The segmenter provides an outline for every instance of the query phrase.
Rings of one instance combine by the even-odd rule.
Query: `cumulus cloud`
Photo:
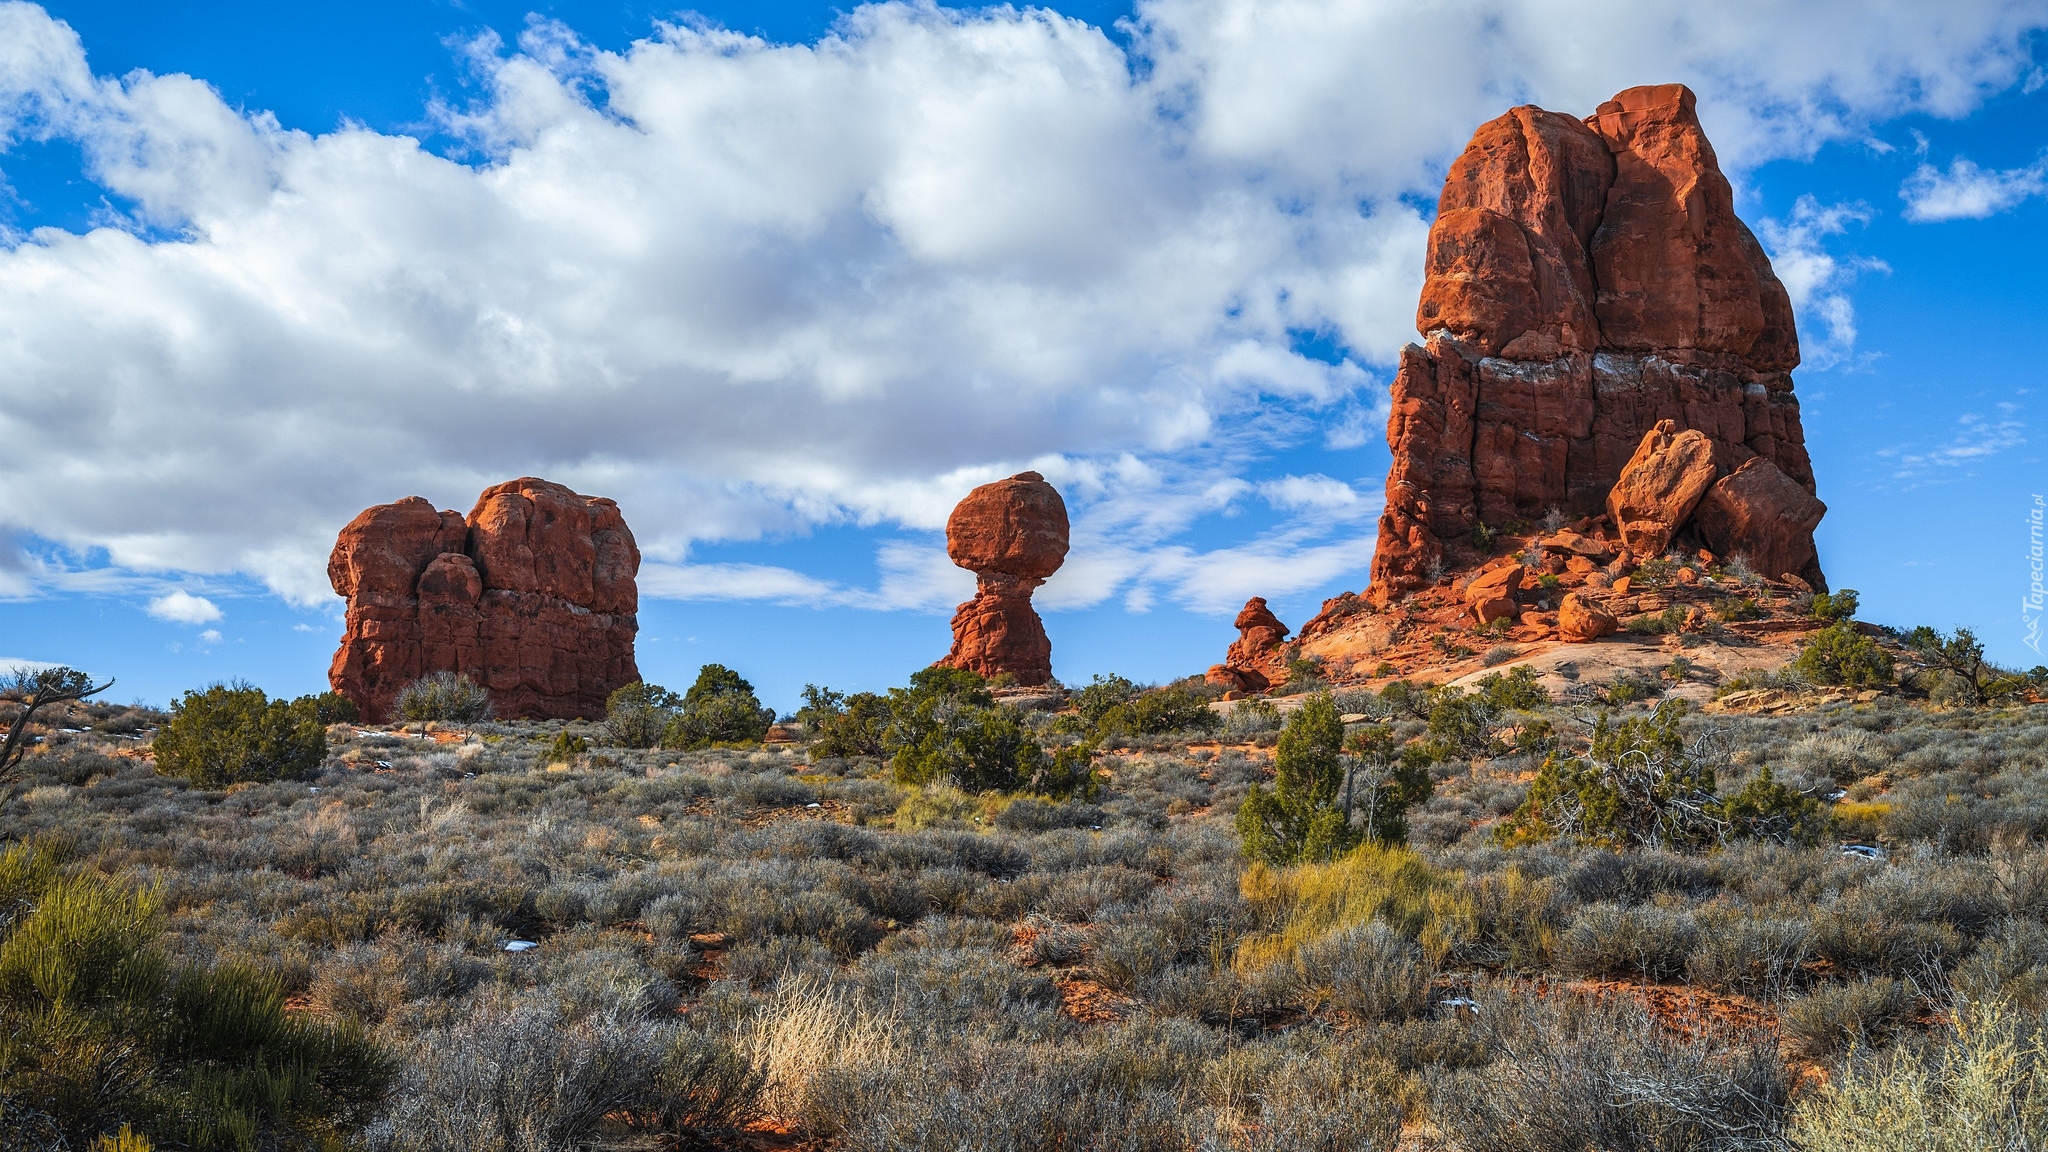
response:
[[[37,457],[0,460],[10,500],[0,532],[27,533],[132,573],[248,573],[299,604],[330,601],[322,563],[336,529],[361,507],[415,492],[457,508],[503,477],[534,473],[618,498],[648,552],[650,595],[848,596],[876,606],[941,603],[960,583],[924,551],[880,560],[878,585],[854,592],[795,570],[689,563],[692,542],[746,539],[833,523],[931,530],[969,485],[1046,460],[1074,487],[1076,558],[1044,594],[1070,605],[1161,593],[1208,605],[1254,572],[1277,581],[1364,565],[1358,524],[1332,531],[1331,504],[1293,503],[1253,541],[1198,553],[1175,535],[1258,491],[1254,463],[1283,443],[1360,444],[1383,414],[1374,373],[1409,338],[1429,197],[1474,125],[1521,99],[1579,112],[1644,79],[1690,82],[1724,161],[1734,168],[1811,151],[1909,110],[1956,116],[2029,73],[2027,39],[2048,6],[1685,3],[1146,0],[1122,49],[1096,29],[1043,9],[863,5],[815,44],[779,45],[698,24],[660,24],[626,52],[597,52],[562,25],[537,21],[513,47],[486,38],[463,48],[484,96],[431,114],[469,149],[452,157],[358,126],[316,135],[228,106],[200,77],[96,74],[74,32],[32,4],[0,3],[0,140],[69,139],[124,213],[84,235],[41,229],[0,252],[0,436],[35,434]],[[1293,351],[1298,331],[1322,333],[1349,357],[1334,365]],[[10,569],[0,593],[34,578]]]
[[[156,618],[175,623],[198,625],[220,620],[223,614],[220,608],[208,599],[179,590],[149,600],[147,607],[148,614]]]
[[[2010,209],[2032,197],[2048,193],[2048,157],[2024,167],[2004,170],[1985,170],[1966,158],[1954,159],[1946,172],[1924,163],[1901,185],[1900,196],[1906,203],[1904,217],[1914,222],[1937,222],[1958,219],[1983,219]]]
[[[1800,322],[1802,359],[1810,367],[1827,368],[1851,358],[1857,335],[1854,304],[1847,290],[1863,272],[1889,272],[1888,264],[1873,258],[1839,257],[1828,250],[1828,238],[1845,234],[1851,224],[1864,225],[1873,217],[1869,206],[1859,203],[1822,205],[1811,195],[1798,198],[1788,218],[1760,220],[1760,236],[1769,249],[1774,269],[1785,286]]]

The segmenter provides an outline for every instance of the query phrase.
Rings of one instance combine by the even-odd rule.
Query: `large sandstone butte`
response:
[[[1820,511],[1790,374],[1800,359],[1789,298],[1752,233],[1734,214],[1732,193],[1695,115],[1695,95],[1681,84],[1625,90],[1583,121],[1526,105],[1481,126],[1448,175],[1431,232],[1417,325],[1427,344],[1403,348],[1388,433],[1393,456],[1371,579],[1372,597],[1382,604],[1484,558],[1471,539],[1478,528],[1539,520],[1554,509],[1571,518],[1600,515],[1625,467],[1662,420],[1707,442],[1696,455],[1672,461],[1650,495],[1671,505],[1699,501],[1691,528],[1723,555],[1742,553],[1767,577],[1777,563],[1816,588],[1826,588],[1810,537]],[[1799,504],[1799,523],[1765,536],[1753,508]],[[1641,541],[1668,546],[1687,524],[1669,522],[1646,512]],[[1706,490],[1729,497],[1708,505]]]
[[[348,599],[345,636],[330,669],[330,684],[372,720],[385,719],[400,688],[421,676],[440,671],[466,673],[487,688],[497,716],[565,719],[603,716],[609,693],[639,679],[634,653],[639,550],[614,501],[580,495],[561,485],[529,477],[486,488],[467,518],[415,496],[365,510],[343,529],[330,556],[328,572],[335,591]]]
[[[952,622],[954,641],[950,653],[938,663],[993,677],[1007,673],[1020,686],[1041,686],[1052,679],[1051,644],[1031,603],[1031,592],[1061,567],[1069,545],[1069,521],[1060,493],[1034,471],[974,488],[953,510],[946,525],[948,554],[955,564],[976,573],[978,591],[973,599],[960,605]]]

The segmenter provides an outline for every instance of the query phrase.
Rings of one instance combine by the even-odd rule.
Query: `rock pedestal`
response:
[[[1807,497],[1791,527],[1762,535],[1754,517],[1729,510],[1696,514],[1700,531],[1721,530],[1717,553],[1746,552],[1761,573],[1780,563],[1818,589],[1825,585],[1810,539],[1818,502],[1790,374],[1800,358],[1789,298],[1754,236],[1734,214],[1732,192],[1698,123],[1692,92],[1678,84],[1623,91],[1583,121],[1525,105],[1481,127],[1449,172],[1432,229],[1416,325],[1426,341],[1402,350],[1387,437],[1393,452],[1371,581],[1373,599],[1382,603],[1431,583],[1433,572],[1472,566],[1481,558],[1464,544],[1479,527],[1535,522],[1554,510],[1574,519],[1599,513],[1649,432],[1669,420],[1674,438],[1691,437],[1642,488],[1624,494],[1616,523],[1631,548],[1668,545],[1677,504],[1706,501],[1699,479],[1728,475],[1754,456]],[[1744,481],[1744,506],[1794,504],[1781,486]]]
[[[342,530],[327,568],[335,591],[348,599],[345,636],[329,671],[332,688],[353,701],[367,720],[385,720],[400,688],[426,674],[443,671],[467,674],[488,690],[496,716],[525,718],[602,717],[609,693],[640,678],[634,657],[639,551],[613,500],[579,495],[559,484],[528,477],[487,488],[467,518],[417,497],[369,508]]]
[[[960,605],[952,622],[953,647],[940,664],[972,671],[989,678],[1007,673],[1020,686],[1040,686],[1052,680],[1051,643],[1031,602],[1031,593],[1060,567],[1068,550],[1069,522],[1061,495],[1036,472],[1026,472],[973,489],[953,510],[947,524],[948,555],[958,566],[976,572],[976,597]]]
[[[1288,679],[1286,639],[1291,630],[1272,613],[1264,597],[1251,597],[1233,621],[1241,636],[1227,648],[1225,663],[1210,667],[1205,676],[1206,681],[1240,692],[1261,692]]]

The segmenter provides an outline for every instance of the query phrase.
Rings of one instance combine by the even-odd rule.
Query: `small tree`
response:
[[[1983,645],[1968,628],[1957,628],[1953,635],[1945,635],[1931,627],[1921,626],[1906,634],[1904,641],[1916,662],[1936,677],[1936,690],[1956,693],[1971,705],[1980,707],[2024,691],[2035,680],[2026,675],[2001,668],[1985,659]]]
[[[1272,789],[1254,786],[1235,818],[1247,857],[1279,865],[1325,861],[1357,845],[1362,835],[1351,827],[1339,793],[1346,773],[1343,761],[1344,725],[1329,692],[1311,694],[1284,726],[1274,753],[1276,780]]]
[[[172,716],[157,734],[153,746],[158,774],[182,776],[198,787],[218,789],[240,782],[297,778],[316,770],[326,755],[326,732],[318,717],[314,696],[290,701],[270,701],[262,690],[239,681],[229,684],[215,684],[202,691],[188,691],[172,708]]]
[[[680,702],[674,694],[659,686],[636,681],[613,692],[607,699],[607,733],[612,743],[620,747],[640,749],[652,748],[658,745]]]
[[[1522,804],[1498,829],[1495,837],[1508,843],[1562,836],[1603,847],[1699,847],[1719,840],[1726,830],[1713,773],[1700,746],[1688,747],[1677,727],[1687,708],[1681,699],[1661,704],[1653,715],[1612,724],[1606,714],[1598,717],[1589,756],[1583,758],[1554,754],[1545,759]]]
[[[11,780],[27,750],[27,731],[35,713],[44,707],[81,701],[104,692],[114,681],[94,686],[88,674],[62,666],[34,671],[18,670],[10,677],[0,680],[0,701],[16,704],[21,709],[11,720],[4,744],[0,744],[0,781]]]
[[[1434,791],[1428,768],[1431,758],[1425,749],[1413,745],[1403,748],[1395,731],[1388,725],[1369,725],[1352,735],[1346,744],[1347,756],[1343,806],[1348,826],[1355,812],[1360,819],[1364,836],[1374,842],[1391,845],[1404,845],[1409,837],[1405,814],[1413,805],[1426,801]]]
[[[862,692],[845,697],[843,704],[834,714],[819,713],[811,722],[815,736],[808,752],[812,759],[869,757],[880,759],[889,755],[888,736],[893,718],[888,699],[878,694]]]
[[[1867,637],[1858,632],[1852,622],[1842,618],[1810,636],[1792,666],[1796,673],[1813,683],[1861,688],[1883,687],[1892,684],[1895,668],[1891,657]]]
[[[773,710],[762,706],[749,682],[721,664],[702,665],[697,679],[683,697],[681,710],[667,724],[660,742],[664,748],[695,749],[720,744],[759,743],[776,717]]]
[[[1858,607],[1859,594],[1855,589],[1844,589],[1834,593],[1821,593],[1815,596],[1811,608],[1812,615],[1816,618],[1831,623],[1852,619]]]

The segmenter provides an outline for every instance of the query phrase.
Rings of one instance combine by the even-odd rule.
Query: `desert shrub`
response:
[[[658,746],[667,727],[681,702],[674,694],[658,685],[635,681],[616,690],[608,697],[605,731],[609,743],[619,747],[644,749]]]
[[[1623,623],[1623,629],[1633,634],[1648,635],[1679,634],[1682,630],[1686,615],[1685,607],[1673,605],[1658,613],[1648,613],[1631,618]]]
[[[756,1113],[762,1070],[732,1043],[675,1025],[609,1014],[568,1019],[543,999],[518,999],[483,1003],[457,1024],[425,1031],[414,1042],[393,1109],[365,1134],[368,1147],[391,1152],[461,1152],[484,1148],[518,1152],[580,1147],[633,1132],[680,1133],[736,1127]]]
[[[1839,728],[1804,737],[1792,745],[1788,754],[1789,763],[1799,770],[1831,778],[1842,784],[1854,783],[1878,770],[1889,758],[1884,744],[1869,732],[1859,728]]]
[[[1888,976],[1848,983],[1821,985],[1806,995],[1786,1004],[1780,1015],[1780,1031],[1795,1052],[1812,1058],[1833,1057],[1846,1051],[1852,1046],[1881,1047],[1896,1033],[1916,1005],[1909,985]]]
[[[1239,700],[1225,719],[1225,737],[1242,740],[1277,731],[1283,726],[1282,716],[1276,705],[1264,698],[1255,696]]]
[[[328,691],[309,698],[315,719],[324,726],[335,723],[352,723],[360,719],[359,709],[353,701],[336,692]]]
[[[1096,674],[1087,685],[1074,692],[1072,702],[1084,731],[1095,731],[1110,713],[1132,702],[1144,692],[1144,688],[1127,678],[1114,674],[1107,675]]]
[[[269,700],[260,689],[240,682],[214,685],[202,691],[189,691],[173,706],[171,716],[153,741],[158,773],[181,776],[202,788],[221,788],[240,782],[297,778],[317,769],[327,753],[326,735],[311,696],[290,702]]]
[[[1698,938],[1698,927],[1690,914],[1650,905],[1630,907],[1598,903],[1581,910],[1565,930],[1560,941],[1559,963],[1568,971],[1579,974],[1661,980],[1682,975]]]
[[[1348,823],[1349,812],[1342,806],[1339,791],[1345,771],[1340,758],[1346,731],[1329,693],[1316,693],[1287,720],[1274,754],[1276,780],[1273,788],[1253,787],[1240,808],[1236,820],[1246,857],[1277,864],[1327,860],[1358,843],[1362,835]]]
[[[438,671],[413,681],[401,688],[394,701],[393,710],[396,719],[409,722],[443,721],[461,723],[473,723],[487,719],[491,714],[491,704],[487,690],[464,673]]]
[[[1145,691],[1104,711],[1095,723],[1093,731],[1102,736],[1118,733],[1152,735],[1173,732],[1210,732],[1222,726],[1223,718],[1208,707],[1207,699],[1187,687],[1173,686]]]
[[[1434,972],[1421,947],[1398,936],[1382,922],[1354,926],[1307,943],[1295,952],[1294,965],[1302,1007],[1314,1012],[1327,1005],[1362,1021],[1401,1021],[1419,1016],[1429,1007],[1429,991]]]
[[[1902,639],[1920,670],[1914,679],[1938,698],[1951,698],[1966,704],[1981,707],[2018,694],[2047,677],[2048,670],[2038,668],[2031,674],[2022,674],[1999,667],[1985,658],[1983,645],[1968,628],[1959,628],[1950,636],[1923,625],[1912,630]]]
[[[1505,750],[1493,736],[1493,729],[1498,710],[1484,695],[1465,693],[1458,689],[1447,687],[1436,691],[1436,701],[1428,715],[1428,751],[1432,759],[1443,760],[1491,756]]]
[[[1430,1094],[1432,1121],[1461,1148],[1506,1152],[1679,1152],[1693,1149],[1758,1150],[1781,1147],[1790,1087],[1773,1042],[1761,1035],[1679,1037],[1660,1028],[1648,1014],[1632,1004],[1590,1002],[1563,996],[1511,996],[1480,992],[1479,1028],[1492,1060],[1484,1066],[1437,1079]]]
[[[2001,1002],[1990,1000],[1956,1005],[1954,1022],[1942,1030],[1938,1042],[1922,1048],[1902,1044],[1866,1059],[1850,1061],[1799,1106],[1790,1133],[1797,1147],[1815,1152],[1976,1152],[1983,1149],[2028,1149],[2048,1146],[2048,1047],[2038,1024]]]
[[[1686,977],[1694,983],[1735,993],[1779,995],[1801,978],[1803,967],[1811,956],[1812,930],[1804,921],[1795,919],[1768,919],[1742,915],[1702,916],[1695,944],[1685,961]]]
[[[1097,784],[1092,768],[1093,749],[1085,744],[1060,749],[1050,757],[1015,711],[1005,708],[984,707],[963,709],[936,716],[917,742],[897,748],[891,766],[896,781],[910,786],[949,781],[968,792],[1028,790],[1045,796],[1090,798]]]
[[[1859,595],[1855,589],[1844,589],[1831,593],[1820,593],[1814,596],[1811,607],[1811,616],[1831,624],[1852,619],[1858,607]]]
[[[570,763],[588,751],[589,745],[587,739],[566,729],[557,732],[549,744],[543,760],[548,763]]]
[[[330,1027],[286,1012],[284,991],[275,977],[235,963],[206,968],[173,964],[164,952],[157,896],[88,872],[66,873],[54,848],[18,844],[0,855],[0,888],[16,911],[0,927],[0,1103],[42,1115],[74,1147],[114,1134],[124,1120],[146,1141],[207,1150],[340,1142],[382,1100],[392,1072],[387,1059],[352,1026]]]
[[[880,759],[888,754],[887,741],[892,717],[888,699],[878,694],[862,692],[848,696],[831,710],[819,707],[810,722],[815,734],[808,754],[813,761],[834,757],[849,759],[861,757]]]
[[[1790,667],[1800,676],[1813,683],[1861,688],[1883,687],[1893,682],[1894,670],[1892,658],[1872,640],[1858,632],[1852,621],[1838,620],[1809,637]]]
[[[696,680],[684,696],[679,710],[668,720],[660,744],[665,748],[688,750],[724,744],[759,744],[776,718],[773,709],[762,707],[751,684],[721,664],[703,665]]]
[[[1662,693],[1662,683],[1656,679],[1632,672],[1622,671],[1615,674],[1600,692],[1608,703],[1622,705],[1654,697]]]
[[[1757,619],[1763,615],[1762,609],[1753,597],[1731,597],[1718,598],[1711,607],[1711,614],[1715,619],[1725,622],[1733,622]]]
[[[1299,948],[1378,920],[1405,939],[1416,940],[1432,955],[1443,954],[1452,938],[1468,934],[1469,908],[1460,905],[1451,877],[1430,867],[1410,850],[1365,844],[1334,860],[1275,869],[1256,863],[1241,876],[1242,894],[1261,927],[1240,940],[1232,962],[1241,973],[1290,962]]]
[[[1490,673],[1477,680],[1474,686],[1477,696],[1493,709],[1500,712],[1541,709],[1550,703],[1550,697],[1538,683],[1535,671],[1526,664],[1509,669],[1506,673]]]
[[[2048,926],[2034,920],[2008,919],[1999,924],[1970,956],[1955,968],[1950,977],[1955,991],[1970,1001],[2001,1000],[2021,1011],[2038,1014],[2048,1009]]]
[[[1520,807],[1500,827],[1496,837],[1511,843],[1562,836],[1601,846],[1700,847],[1717,840],[1722,831],[1713,772],[1697,749],[1688,749],[1677,727],[1686,710],[1682,700],[1662,703],[1652,716],[1627,719],[1616,725],[1603,713],[1597,721],[1588,758],[1552,754],[1545,760]]]
[[[1486,650],[1482,657],[1482,666],[1490,668],[1506,663],[1516,658],[1520,653],[1519,649],[1511,645],[1497,645]]]
[[[1814,845],[1828,828],[1828,815],[1819,801],[1775,780],[1770,769],[1765,767],[1758,776],[1737,792],[1718,801],[1711,809],[1726,825],[1725,835],[1735,838],[1765,840],[1787,844]]]

